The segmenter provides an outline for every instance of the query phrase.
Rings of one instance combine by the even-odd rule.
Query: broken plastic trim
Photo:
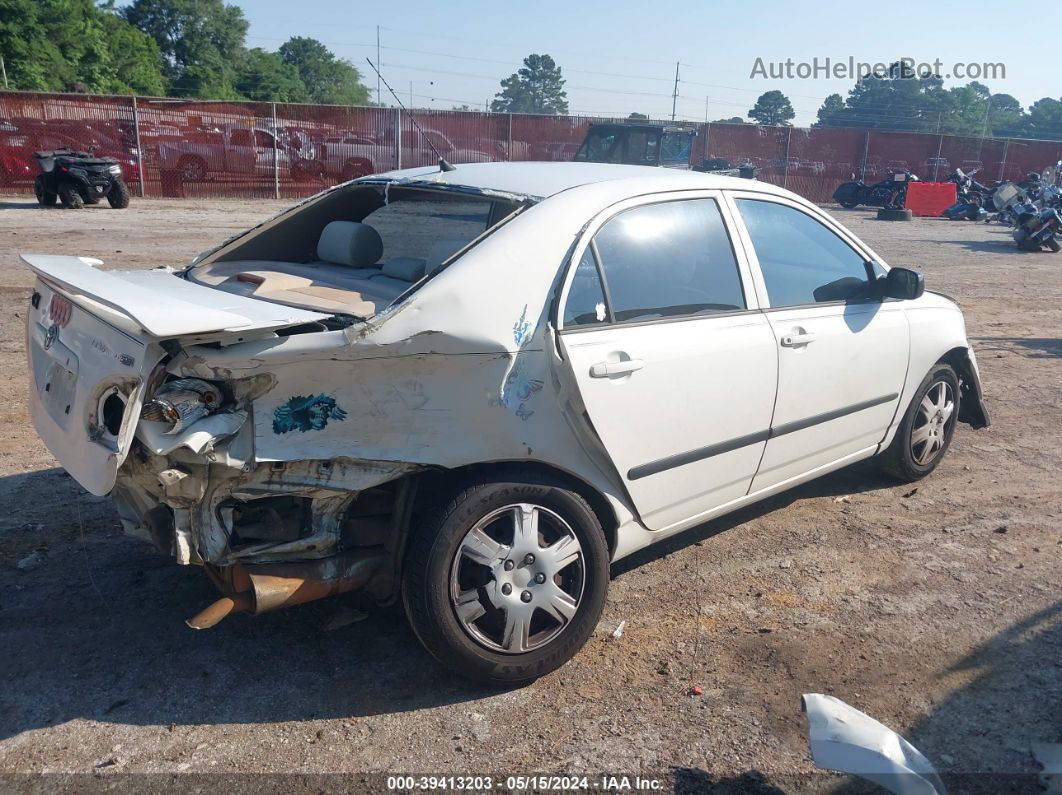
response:
[[[817,767],[852,774],[876,783],[897,795],[946,795],[946,791],[934,767],[924,755],[902,737],[879,722],[832,696],[820,694],[803,694],[800,708],[807,714],[810,751]]]

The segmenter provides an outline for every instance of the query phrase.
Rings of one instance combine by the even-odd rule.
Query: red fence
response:
[[[31,153],[42,149],[95,147],[97,154],[118,157],[134,192],[147,196],[238,197],[289,198],[310,195],[335,182],[365,174],[436,162],[435,150],[452,163],[506,160],[557,161],[571,159],[593,118],[585,117],[414,110],[419,131],[400,110],[389,108],[318,106],[276,103],[187,101],[155,98],[0,92],[0,191],[30,193],[37,170]],[[814,129],[718,124],[684,125],[696,131],[690,159],[695,165],[710,157],[736,165],[749,162],[760,167],[760,179],[786,187],[814,201],[827,202],[837,184],[855,174],[869,181],[884,178],[892,169],[907,168],[924,180],[943,179],[956,167],[981,170],[982,180],[1012,178],[1053,165],[1062,158],[1061,142],[982,138],[845,129]]]

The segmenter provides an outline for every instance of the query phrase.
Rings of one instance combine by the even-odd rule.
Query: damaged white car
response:
[[[561,665],[583,646],[599,620],[612,562],[662,538],[856,461],[877,455],[890,473],[910,481],[931,472],[945,454],[957,421],[988,425],[977,369],[959,308],[944,296],[925,292],[920,273],[893,268],[820,209],[783,189],[753,181],[646,167],[569,163],[498,163],[415,169],[359,179],[330,189],[195,259],[184,271],[105,271],[88,258],[23,255],[38,277],[27,324],[33,421],[50,451],[89,492],[112,495],[124,526],[183,563],[202,566],[224,596],[188,623],[202,629],[237,611],[258,613],[358,588],[381,602],[400,600],[419,639],[437,659],[474,678],[496,682],[527,682]]]

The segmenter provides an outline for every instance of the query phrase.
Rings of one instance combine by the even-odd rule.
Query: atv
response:
[[[105,196],[112,208],[121,209],[128,207],[130,200],[129,188],[122,178],[121,164],[114,157],[95,157],[90,153],[69,149],[59,149],[33,153],[42,171],[35,179],[34,187],[37,200],[41,207],[53,207],[58,199],[65,208],[80,209],[86,204],[96,204]]]

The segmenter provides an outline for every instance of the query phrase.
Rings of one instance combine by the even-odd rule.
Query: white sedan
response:
[[[257,613],[358,588],[383,603],[400,600],[422,644],[441,662],[482,681],[520,683],[555,669],[577,652],[593,631],[605,600],[611,562],[673,534],[872,455],[890,474],[908,482],[929,474],[945,455],[957,422],[988,426],[978,373],[959,308],[944,296],[925,291],[921,274],[885,262],[825,212],[790,192],[760,182],[648,167],[570,163],[498,163],[415,169],[362,178],[330,189],[200,256],[183,271],[106,272],[89,258],[23,255],[38,276],[27,320],[33,421],[50,450],[87,491],[112,495],[123,525],[181,563],[202,566],[224,596],[188,622],[202,629],[237,611]]]

